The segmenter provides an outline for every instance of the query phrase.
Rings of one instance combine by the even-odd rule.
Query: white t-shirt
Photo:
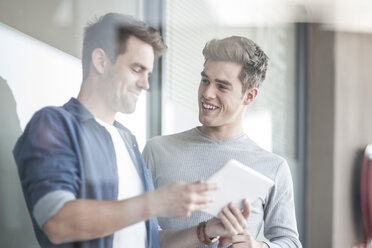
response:
[[[118,174],[119,181],[118,192],[118,200],[130,198],[144,193],[144,188],[141,180],[130,156],[126,146],[116,127],[108,124],[100,120],[96,119],[96,121],[106,128],[110,134],[114,145],[116,155]],[[122,229],[114,233],[113,248],[136,247],[141,248],[145,248],[148,246],[147,241],[147,234],[145,222],[143,221]]]

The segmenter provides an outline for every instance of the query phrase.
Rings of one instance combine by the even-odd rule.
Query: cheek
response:
[[[198,89],[198,98],[200,98],[202,94],[202,89],[201,84]]]

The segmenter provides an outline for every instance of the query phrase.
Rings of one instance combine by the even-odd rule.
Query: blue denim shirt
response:
[[[41,247],[78,247],[111,248],[113,243],[113,235],[87,241],[68,243],[57,245],[52,244],[39,226],[33,214],[35,204],[46,194],[60,190],[71,192],[76,198],[83,199],[108,200],[116,200],[118,193],[118,178],[115,151],[110,135],[105,128],[96,122],[92,114],[74,97],[62,107],[46,107],[36,113],[26,127],[24,132],[16,143],[13,153],[16,161],[26,203],[30,213],[36,236]],[[146,167],[134,136],[131,132],[116,121],[114,125],[118,129],[127,147],[134,164],[143,182],[145,191],[150,191],[154,189],[150,172]],[[148,244],[150,248],[160,248],[158,233],[157,218],[152,218],[146,221]]]

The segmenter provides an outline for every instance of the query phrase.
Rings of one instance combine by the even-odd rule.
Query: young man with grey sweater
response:
[[[155,187],[159,187],[179,180],[194,181],[200,178],[207,178],[217,171],[230,159],[234,159],[272,179],[275,184],[265,196],[251,203],[251,213],[248,220],[246,229],[231,238],[226,238],[220,242],[220,246],[232,244],[232,247],[247,247],[251,248],[260,247],[301,247],[296,224],[292,180],[290,171],[286,160],[261,148],[256,144],[244,133],[242,125],[243,115],[246,108],[256,97],[260,86],[264,80],[268,62],[268,58],[261,48],[252,41],[244,37],[234,36],[219,40],[212,40],[208,42],[203,50],[205,61],[198,93],[199,119],[202,125],[181,133],[153,138],[147,144],[143,152],[147,166],[151,169]],[[164,229],[177,229],[189,227],[212,218],[208,214],[198,211],[185,218],[159,218],[159,224]],[[264,223],[264,235],[268,241],[257,241],[257,236]],[[206,247],[217,247],[218,242],[214,242]]]

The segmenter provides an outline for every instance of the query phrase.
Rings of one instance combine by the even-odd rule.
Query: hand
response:
[[[219,218],[214,218],[208,221],[206,227],[206,234],[210,237],[221,236],[226,237],[230,237],[244,232],[246,227],[246,223],[249,217],[250,211],[250,206],[246,198],[243,202],[243,211],[239,210],[235,203],[230,203],[222,209],[219,214]]]
[[[194,211],[200,210],[206,207],[206,204],[211,202],[215,199],[212,195],[207,193],[209,191],[219,189],[218,184],[207,182],[200,181],[195,183],[177,182],[163,186],[154,191],[149,193],[150,197],[149,206],[154,211],[154,215],[158,216],[169,217],[183,217],[188,216]]]
[[[266,243],[255,240],[248,232],[247,230],[244,230],[244,232],[240,234],[227,238],[223,239],[222,242],[219,243],[219,247],[222,247],[231,244],[230,248],[269,248]]]

